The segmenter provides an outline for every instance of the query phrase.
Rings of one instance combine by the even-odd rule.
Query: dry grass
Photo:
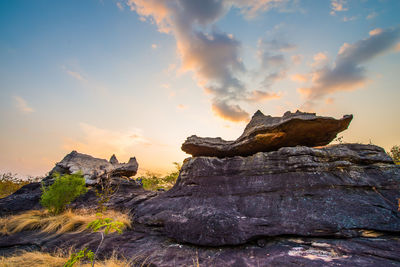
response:
[[[35,230],[47,233],[54,233],[59,234],[69,232],[82,232],[86,230],[88,224],[98,218],[95,213],[84,210],[76,210],[74,211],[68,210],[58,215],[52,215],[44,210],[32,210],[24,213],[3,218],[0,219],[0,234],[8,235],[27,230]],[[128,216],[122,213],[110,210],[104,213],[104,217],[111,218],[124,224],[128,229],[131,225],[131,222]]]
[[[17,254],[7,257],[0,257],[0,267],[13,267],[18,266],[41,267],[45,266],[48,267],[62,267],[67,261],[70,255],[64,255],[60,253],[56,254],[52,254],[40,252],[25,252],[21,254]],[[130,266],[129,261],[119,259],[113,255],[110,258],[103,261],[96,261],[94,266],[103,267],[121,267]],[[92,265],[89,262],[76,265],[78,266],[87,267]]]

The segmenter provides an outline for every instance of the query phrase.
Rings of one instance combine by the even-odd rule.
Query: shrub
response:
[[[394,146],[391,148],[391,152],[389,154],[392,158],[395,163],[396,164],[400,165],[400,146]]]
[[[168,190],[173,187],[179,175],[180,170],[181,166],[179,163],[175,162],[172,164],[174,164],[176,169],[167,175],[163,177],[160,177],[156,175],[151,173],[147,173],[146,175],[136,178],[141,181],[145,190],[152,190],[154,191],[158,189],[164,189]]]
[[[97,206],[96,210],[98,213],[102,213],[106,211],[107,209],[106,203],[110,200],[113,194],[117,191],[118,191],[119,185],[120,184],[114,185],[113,186],[111,178],[108,175],[105,179],[101,179],[99,184],[99,188],[94,187],[94,191],[97,197]]]
[[[47,208],[50,213],[54,214],[58,214],[65,210],[66,206],[74,200],[79,196],[87,192],[87,189],[85,185],[85,180],[83,176],[79,173],[73,174],[60,176],[59,174],[55,174],[55,180],[53,184],[47,187],[42,186],[43,193],[41,197],[40,203],[46,208]]]

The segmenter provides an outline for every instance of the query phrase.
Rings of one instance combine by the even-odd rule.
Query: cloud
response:
[[[252,102],[261,102],[266,100],[277,99],[281,98],[281,93],[267,92],[262,91],[258,90],[255,90],[248,94],[247,101]]]
[[[397,43],[395,47],[395,51],[398,52],[400,52],[400,43]]]
[[[344,22],[347,22],[356,20],[358,17],[356,16],[352,16],[350,17],[344,16],[343,19]]]
[[[176,107],[180,110],[188,109],[187,108],[187,106],[182,104],[180,104]]]
[[[30,113],[34,112],[34,109],[29,106],[26,100],[19,96],[14,96],[15,104],[16,106],[21,112],[26,113]]]
[[[341,12],[346,11],[349,9],[345,6],[347,5],[347,1],[345,0],[331,0],[331,10],[330,14],[335,16],[336,12]]]
[[[327,98],[325,101],[325,103],[329,105],[334,103],[334,99],[332,98]]]
[[[76,150],[81,152],[100,156],[104,157],[108,157],[114,153],[123,156],[128,157],[133,155],[134,146],[141,145],[151,145],[151,142],[143,136],[140,129],[133,129],[125,131],[119,131],[100,128],[87,123],[80,123],[79,126],[83,134],[82,138],[76,140],[70,139],[65,139],[63,147],[66,151]]]
[[[272,9],[277,9],[282,12],[290,12],[298,9],[298,1],[286,0],[229,0],[225,2],[229,2],[239,8],[240,8],[242,13],[248,18],[252,18],[256,17],[260,13],[268,11]]]
[[[371,30],[369,33],[370,36],[378,35],[382,33],[383,30],[381,28],[378,28]]]
[[[107,87],[101,83],[91,78],[87,75],[81,74],[81,72],[69,69],[69,68],[63,65],[61,68],[64,72],[77,81],[81,84],[81,86],[85,88],[93,91],[97,93],[104,94],[108,91]]]
[[[307,74],[293,74],[292,76],[291,74],[291,78],[290,76],[291,80],[292,80],[296,82],[303,83],[307,82],[309,78]]]
[[[118,8],[119,9],[122,11],[124,10],[124,7],[121,2],[116,2],[116,5]]]
[[[378,13],[377,12],[373,12],[369,14],[368,14],[366,18],[367,19],[369,20],[374,18],[378,16]]]
[[[220,117],[233,122],[248,121],[249,119],[249,114],[245,111],[238,105],[230,105],[222,101],[223,102],[214,102],[212,105],[212,109],[214,113]]]
[[[383,30],[373,30],[369,37],[358,41],[353,44],[349,44],[345,43],[340,49],[333,64],[330,64],[326,57],[321,54],[314,57],[320,64],[313,64],[313,69],[309,75],[311,75],[312,84],[311,87],[299,88],[298,92],[302,94],[307,100],[305,106],[310,107],[318,100],[332,93],[339,91],[347,91],[356,89],[364,85],[368,79],[366,75],[365,63],[377,56],[389,50],[394,47],[398,39],[400,39],[400,27]]]
[[[260,39],[258,42],[258,49],[257,54],[260,61],[261,71],[265,73],[262,83],[262,88],[268,88],[274,83],[285,78],[287,74],[289,67],[289,63],[284,53],[295,50],[296,46],[292,44],[274,39],[268,41],[264,39]]]
[[[157,25],[159,32],[172,34],[176,40],[177,48],[181,61],[181,72],[193,72],[198,85],[203,88],[205,92],[212,96],[211,102],[214,110],[221,110],[225,112],[214,112],[224,118],[237,121],[237,118],[247,119],[247,114],[237,103],[243,101],[248,101],[248,94],[245,83],[239,77],[248,73],[241,58],[241,43],[233,35],[219,30],[215,23],[219,20],[234,6],[240,9],[243,14],[250,17],[273,8],[282,8],[292,2],[292,0],[216,0],[172,0],[168,1],[150,0],[129,0],[128,5],[144,19]],[[229,112],[233,112],[230,119]],[[279,61],[279,57],[274,60]],[[275,59],[271,58],[271,62]]]
[[[300,64],[302,61],[303,57],[300,53],[299,55],[295,55],[291,56],[292,63],[298,65],[296,64]]]
[[[153,49],[157,49],[158,47],[158,45],[156,44],[152,44],[151,47]]]
[[[66,69],[65,68],[65,72],[72,77],[77,80],[80,81],[86,82],[87,81],[80,73]]]

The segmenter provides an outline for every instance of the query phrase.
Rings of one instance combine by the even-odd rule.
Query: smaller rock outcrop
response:
[[[53,173],[70,174],[80,172],[82,173],[86,180],[86,184],[94,184],[98,183],[100,178],[106,175],[115,176],[123,176],[130,177],[135,175],[138,168],[138,164],[135,157],[131,158],[128,163],[118,163],[117,159],[114,154],[109,161],[103,159],[95,158],[89,155],[84,154],[73,151],[65,156],[63,160],[57,163],[55,167],[50,171],[49,177],[51,177]]]
[[[138,164],[135,157],[131,157],[128,162],[129,163],[115,164],[114,163],[115,168],[111,173],[112,176],[123,176],[130,177],[136,175],[138,168]]]
[[[182,148],[183,151],[194,156],[215,156],[219,157],[246,156],[252,155],[258,152],[267,152],[277,150],[282,147],[306,146],[310,147],[323,146],[328,144],[336,137],[338,133],[346,129],[349,125],[353,117],[352,115],[346,115],[341,119],[335,119],[331,117],[326,117],[318,116],[314,113],[307,113],[298,111],[294,113],[288,111],[281,117],[265,116],[261,111],[257,111],[254,115],[241,136],[236,141],[227,141],[218,137],[216,138],[191,136],[183,143]]]
[[[154,192],[145,191],[141,183],[127,178],[135,175],[138,168],[138,164],[134,156],[126,163],[119,163],[115,155],[111,156],[110,161],[93,157],[91,156],[73,151],[68,154],[59,162],[56,165],[42,181],[25,185],[13,194],[1,199],[0,200],[0,217],[6,215],[15,214],[22,211],[33,210],[42,208],[39,202],[42,194],[42,184],[48,186],[54,182],[53,173],[70,174],[80,172],[85,178],[86,184],[95,187],[101,187],[101,183],[108,180],[116,189],[106,206],[117,210],[121,209],[123,210],[132,209],[132,205],[134,206],[143,201],[156,195]],[[97,197],[94,189],[92,187],[85,195],[81,196],[68,207],[72,208],[95,208],[97,204]],[[127,202],[127,206],[123,205]]]

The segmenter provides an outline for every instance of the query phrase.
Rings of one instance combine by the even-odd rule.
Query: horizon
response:
[[[226,140],[233,140],[241,135],[252,114],[259,110],[266,115],[281,116],[287,111],[314,112],[318,115],[339,118],[347,114],[353,114],[354,118],[348,129],[338,135],[346,142],[372,143],[388,150],[393,146],[400,145],[400,127],[398,117],[400,50],[400,1],[332,0],[321,1],[299,0],[211,0],[195,1],[173,0],[102,0],[57,2],[45,0],[29,1],[16,0],[0,3],[0,111],[1,142],[0,171],[36,176],[43,175],[72,150],[108,160],[114,153],[121,163],[135,156],[139,164],[139,175],[148,172],[164,174],[174,169],[173,162],[181,162],[189,156],[180,149],[182,143],[191,135],[206,137],[221,137]]]

